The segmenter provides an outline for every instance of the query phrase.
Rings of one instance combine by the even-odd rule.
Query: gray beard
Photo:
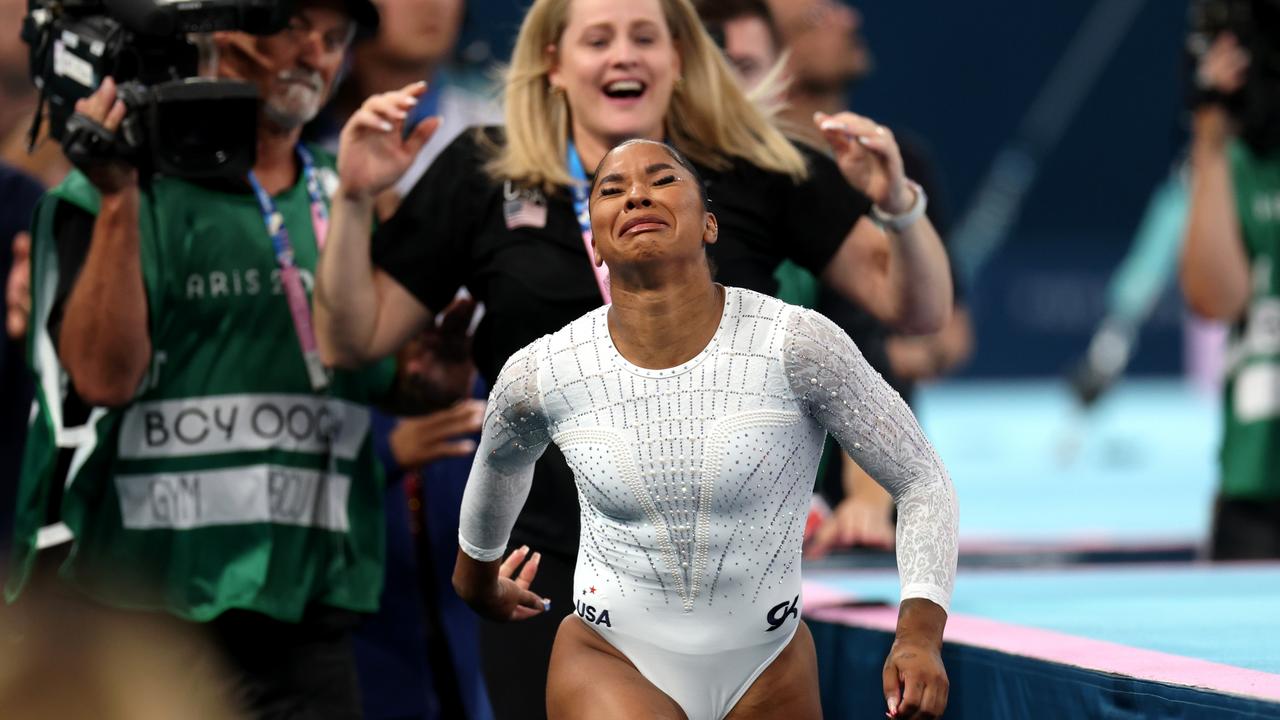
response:
[[[271,122],[284,130],[293,130],[307,123],[317,115],[322,104],[322,100],[318,94],[302,86],[290,85],[286,90],[267,99],[264,103],[264,113]]]

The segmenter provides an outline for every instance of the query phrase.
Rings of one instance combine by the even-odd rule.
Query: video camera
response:
[[[1191,104],[1193,108],[1208,102],[1221,102],[1239,123],[1242,138],[1257,152],[1264,154],[1280,148],[1280,0],[1192,0],[1190,7],[1190,31],[1187,42],[1190,64]],[[1244,87],[1227,98],[1197,85],[1196,70],[1200,59],[1221,32],[1232,32],[1251,58]]]
[[[200,53],[193,35],[222,30],[238,30],[256,34],[280,32],[291,15],[293,3],[274,0],[30,0],[21,36],[30,47],[30,74],[41,95],[41,108],[33,122],[32,139],[38,136],[45,107],[50,119],[50,134],[61,142],[68,157],[75,165],[122,158],[145,174],[158,173],[190,178],[243,175],[254,165],[259,98],[255,87],[245,82],[199,77]],[[119,131],[113,135],[87,118],[75,114],[76,101],[91,94],[107,75],[113,77],[128,111]]]

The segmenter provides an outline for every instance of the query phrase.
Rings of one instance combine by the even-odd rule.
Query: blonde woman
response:
[[[447,303],[463,284],[487,307],[473,346],[476,366],[490,384],[512,353],[609,300],[608,270],[590,262],[586,198],[589,176],[609,148],[630,137],[667,141],[688,156],[705,178],[722,239],[709,252],[724,283],[772,294],[774,269],[784,257],[793,260],[894,326],[909,332],[936,331],[950,314],[951,282],[943,246],[923,213],[925,197],[906,177],[892,132],[868,119],[849,114],[817,118],[839,160],[794,146],[746,99],[688,0],[536,0],[521,25],[505,90],[506,127],[465,134],[446,149],[406,198],[397,214],[370,237],[373,196],[396,180],[434,129],[430,120],[404,138],[403,120],[423,88],[416,86],[370,98],[345,126],[340,143],[340,190],[317,283],[317,332],[330,363],[352,365],[389,354]],[[512,536],[514,546],[529,545],[542,551],[536,591],[553,600],[557,618],[571,611],[579,511],[572,471],[554,447],[540,459],[530,495]],[[548,617],[509,628],[485,627],[481,634],[488,678],[505,678],[493,699],[499,717],[528,717],[542,707],[540,695],[556,624]],[[529,695],[511,686],[523,680]]]

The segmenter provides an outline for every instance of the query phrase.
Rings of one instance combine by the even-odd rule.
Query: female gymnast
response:
[[[554,442],[573,469],[581,507],[581,539],[571,599],[576,611],[560,623],[548,676],[547,709],[549,717],[820,718],[814,643],[802,619],[800,563],[803,527],[823,439],[828,432],[893,495],[900,514],[897,549],[903,601],[883,680],[891,717],[934,718],[945,709],[948,686],[939,653],[956,566],[957,505],[947,473],[904,402],[871,370],[847,335],[821,315],[757,293],[714,283],[705,250],[720,238],[695,167],[667,144],[633,139],[607,153],[597,171],[589,196],[594,262],[609,267],[613,302],[524,347],[508,360],[493,387],[480,446],[463,502],[454,588],[480,614],[495,620],[524,620],[544,611],[544,599],[528,589],[538,567],[526,546],[503,559],[512,528],[531,487],[536,459]],[[868,128],[827,126],[851,142]]]

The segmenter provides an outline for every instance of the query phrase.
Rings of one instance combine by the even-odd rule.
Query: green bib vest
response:
[[[1245,318],[1231,333],[1225,392],[1224,436],[1221,450],[1222,496],[1233,499],[1280,500],[1280,152],[1261,159],[1243,143],[1236,141],[1228,148],[1241,231],[1250,265],[1252,292]]]
[[[42,202],[35,219],[31,361],[40,377],[38,408],[24,460],[11,596],[19,590],[44,513],[56,445],[75,448],[60,515],[76,540],[62,576],[99,600],[120,607],[166,611],[199,622],[232,608],[253,610],[287,621],[299,619],[309,602],[362,611],[375,611],[382,583],[384,550],[383,481],[370,441],[370,403],[390,389],[394,366],[388,361],[357,372],[336,371],[326,392],[312,391],[263,215],[253,194],[221,192],[173,178],[157,178],[141,206],[141,256],[152,346],[151,366],[132,403],[116,410],[95,410],[85,429],[62,428],[57,358],[45,329],[57,276],[52,224],[56,202],[69,202],[96,213],[97,195],[82,175],[74,174]],[[318,255],[304,176],[275,198],[309,294]],[[323,186],[335,184],[332,158],[314,150]]]

